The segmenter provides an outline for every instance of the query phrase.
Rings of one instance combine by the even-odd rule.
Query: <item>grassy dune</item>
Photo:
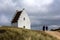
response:
[[[30,30],[19,28],[7,27],[0,27],[0,40],[58,40],[58,39],[51,36],[47,34],[43,31],[38,31]]]

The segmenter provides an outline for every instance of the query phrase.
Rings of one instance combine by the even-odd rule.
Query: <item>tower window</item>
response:
[[[25,28],[25,26],[22,27]]]
[[[25,18],[22,19],[25,20]]]

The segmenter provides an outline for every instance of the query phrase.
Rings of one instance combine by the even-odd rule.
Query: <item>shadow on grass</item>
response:
[[[7,31],[5,30],[0,30],[0,33],[5,33]]]

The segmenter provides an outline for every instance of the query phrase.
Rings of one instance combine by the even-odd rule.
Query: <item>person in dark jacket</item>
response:
[[[48,31],[48,26],[46,26],[46,31]]]
[[[45,24],[43,27],[43,31],[45,31]]]

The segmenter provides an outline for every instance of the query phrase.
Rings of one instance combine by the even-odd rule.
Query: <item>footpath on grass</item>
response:
[[[54,31],[45,31],[46,33],[50,35],[59,39],[60,39],[60,32]]]

